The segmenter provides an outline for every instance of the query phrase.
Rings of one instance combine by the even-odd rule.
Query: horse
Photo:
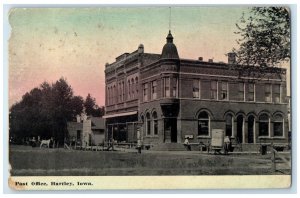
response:
[[[51,140],[52,139],[47,139],[49,140],[42,140],[40,145],[40,149],[44,144],[48,147],[48,149],[51,141]]]

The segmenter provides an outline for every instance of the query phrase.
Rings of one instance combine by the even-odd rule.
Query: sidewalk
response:
[[[220,156],[245,155],[249,155],[266,156],[266,157],[270,155],[271,153],[269,150],[266,155],[261,155],[260,152],[254,151],[239,151],[229,152],[229,154],[227,155],[225,155],[222,153],[223,152],[214,154],[214,151],[209,152],[209,153],[206,151],[162,151],[150,150],[152,149],[147,150],[143,149],[145,150],[142,150],[142,154],[145,153],[149,153],[154,154],[154,153],[174,155],[216,155]],[[119,152],[136,153],[138,152],[137,149],[131,148],[132,149],[126,148],[121,148],[115,147],[114,150]],[[290,152],[286,151],[282,152],[279,153],[283,154],[291,154]]]

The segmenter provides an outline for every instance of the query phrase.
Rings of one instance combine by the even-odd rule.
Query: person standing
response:
[[[226,136],[224,139],[224,147],[225,155],[227,155],[229,150],[231,141],[230,140],[229,136]]]
[[[141,136],[140,128],[138,126],[137,131],[137,149],[139,154],[141,154],[142,145]]]
[[[190,138],[186,137],[184,143],[184,145],[188,151],[191,151],[191,145],[189,144],[189,140],[188,139]]]

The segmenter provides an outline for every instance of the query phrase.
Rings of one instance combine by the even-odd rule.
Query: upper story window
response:
[[[110,88],[108,86],[107,91],[107,105],[111,104],[110,103]]]
[[[199,98],[200,96],[200,91],[199,84],[200,86],[199,80],[195,79],[193,81],[193,98]]]
[[[211,99],[217,99],[217,81],[211,81],[211,92],[210,90],[211,95]]]
[[[125,88],[124,81],[122,81],[122,101],[126,100],[125,99]]]
[[[156,81],[152,81],[151,86],[151,98],[153,99],[157,99],[157,81],[155,80]]]
[[[111,86],[108,90],[108,102],[111,106],[112,102],[113,104],[112,99],[112,88]]]
[[[166,77],[165,79],[164,77],[164,97],[170,97],[170,77]]]
[[[148,83],[145,83],[143,86],[143,101],[148,101]]]
[[[254,91],[255,87],[254,83],[249,83],[248,85],[248,89],[247,100],[250,101],[255,101],[255,92],[254,94],[255,90]]]
[[[273,92],[274,102],[276,103],[280,103],[281,101],[280,100],[281,96],[280,89],[280,84],[276,84],[274,85],[273,86]]]
[[[172,96],[176,98],[178,97],[178,88],[177,90],[178,83],[177,78],[173,78],[172,87]]]
[[[131,79],[131,93],[132,91],[131,98],[134,99],[135,97],[135,93],[136,89],[135,91],[134,79]]]
[[[271,102],[271,84],[265,84],[265,102]]]
[[[135,78],[136,92],[136,96],[138,97],[139,86],[138,85],[138,77]]]
[[[113,104],[116,104],[117,102],[117,92],[115,84],[113,87]]]
[[[120,82],[119,81],[118,88],[119,102],[122,102],[122,83]]]
[[[244,97],[245,99],[244,95],[245,96],[244,92],[245,94],[244,89],[244,83],[243,82],[239,82],[238,85],[238,100],[240,101],[244,101]]]
[[[128,89],[127,91],[128,95],[128,99],[127,97],[128,101],[131,97],[131,83],[129,79],[128,81]]]
[[[178,91],[177,87],[178,81],[177,83],[177,78],[173,78],[172,81],[172,95],[173,97],[177,97],[178,96],[177,91]]]
[[[226,82],[222,82],[221,85],[221,100],[228,100],[228,83]]]

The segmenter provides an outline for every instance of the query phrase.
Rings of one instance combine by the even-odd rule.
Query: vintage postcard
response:
[[[291,7],[257,6],[203,6],[185,7],[173,6],[145,6],[111,7],[105,6],[62,8],[11,8],[9,12],[10,35],[9,40],[9,152],[9,186],[15,190],[67,190],[100,189],[232,189],[290,188],[292,171],[291,162],[291,97],[290,90],[291,46]]]

